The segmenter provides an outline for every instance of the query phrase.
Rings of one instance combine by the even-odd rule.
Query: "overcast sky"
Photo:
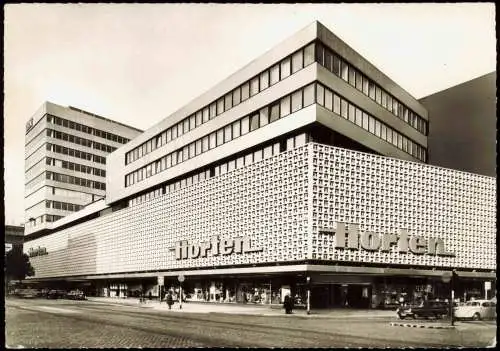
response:
[[[26,122],[45,100],[65,106],[71,105],[141,129],[149,128],[248,63],[315,20],[319,21],[416,98],[420,98],[493,71],[496,67],[495,11],[493,3],[461,4],[378,4],[262,5],[134,4],[126,5],[104,4],[12,4],[4,6],[4,120],[5,216],[7,224],[21,224],[24,216],[24,128]]]

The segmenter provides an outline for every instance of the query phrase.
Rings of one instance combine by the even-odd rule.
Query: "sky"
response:
[[[417,99],[475,78],[496,70],[495,8],[493,3],[435,4],[391,4],[57,4],[4,4],[4,157],[5,223],[16,225],[24,222],[24,125],[45,100],[68,107],[73,106],[145,130],[162,120],[233,73],[315,20],[319,21]]]

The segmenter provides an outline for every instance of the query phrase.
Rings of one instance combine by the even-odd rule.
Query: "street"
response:
[[[322,347],[483,347],[489,344],[496,334],[496,321],[456,322],[456,329],[438,329],[397,327],[389,325],[395,318],[351,318],[344,320],[340,318],[305,318],[299,315],[284,315],[268,316],[213,313],[181,313],[165,310],[160,311],[140,307],[81,301],[34,299],[30,300],[6,299],[6,345],[10,348],[46,348],[140,347]]]

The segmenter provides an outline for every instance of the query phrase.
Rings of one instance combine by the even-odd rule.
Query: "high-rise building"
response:
[[[191,300],[270,303],[281,303],[288,293],[302,302],[310,295],[312,307],[392,307],[403,296],[412,301],[430,297],[448,298],[453,269],[461,280],[457,296],[481,296],[483,281],[496,279],[496,191],[495,178],[427,165],[429,114],[423,105],[317,21],[281,43],[108,156],[106,167],[106,198],[53,224],[51,230],[41,235],[27,235],[25,249],[43,253],[31,258],[37,274],[32,281],[82,280],[91,283],[88,293],[110,296],[133,296],[145,291],[159,296],[158,285],[176,289],[179,275],[186,277],[182,285]]]
[[[46,101],[26,124],[25,163],[25,220],[26,234],[44,229],[50,228],[51,223],[71,213],[78,211],[90,203],[105,197],[106,156],[141,133],[138,129],[130,127],[73,107],[64,107]]]
[[[496,149],[497,127],[496,98],[496,72],[492,72],[482,76],[430,95],[418,100],[425,106],[432,118],[429,130],[428,143],[430,151],[429,156],[429,164],[495,177],[496,173]]]

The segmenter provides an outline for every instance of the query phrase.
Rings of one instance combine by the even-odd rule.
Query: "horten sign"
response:
[[[41,256],[46,255],[48,254],[46,249],[47,248],[38,246],[37,248],[30,248],[28,252],[29,257]]]
[[[253,246],[250,237],[243,237],[232,239],[221,239],[217,236],[213,236],[210,241],[202,242],[198,244],[191,244],[184,240],[176,243],[175,250],[176,260],[190,259],[194,259],[202,257],[206,257],[224,255],[229,255],[234,253],[243,254],[241,253],[259,252],[263,251],[263,248],[259,246]]]
[[[368,231],[360,232],[358,224],[349,224],[347,231],[345,223],[337,223],[337,229],[320,229],[320,232],[327,233],[335,233],[335,249],[344,249],[357,250],[361,249],[369,251],[378,251],[387,252],[391,251],[392,246],[396,246],[397,253],[406,253],[409,251],[415,254],[425,254],[441,256],[455,256],[454,253],[446,251],[444,239],[431,237],[427,239],[421,236],[410,236],[406,230],[400,229],[399,235],[386,233],[380,234]]]

